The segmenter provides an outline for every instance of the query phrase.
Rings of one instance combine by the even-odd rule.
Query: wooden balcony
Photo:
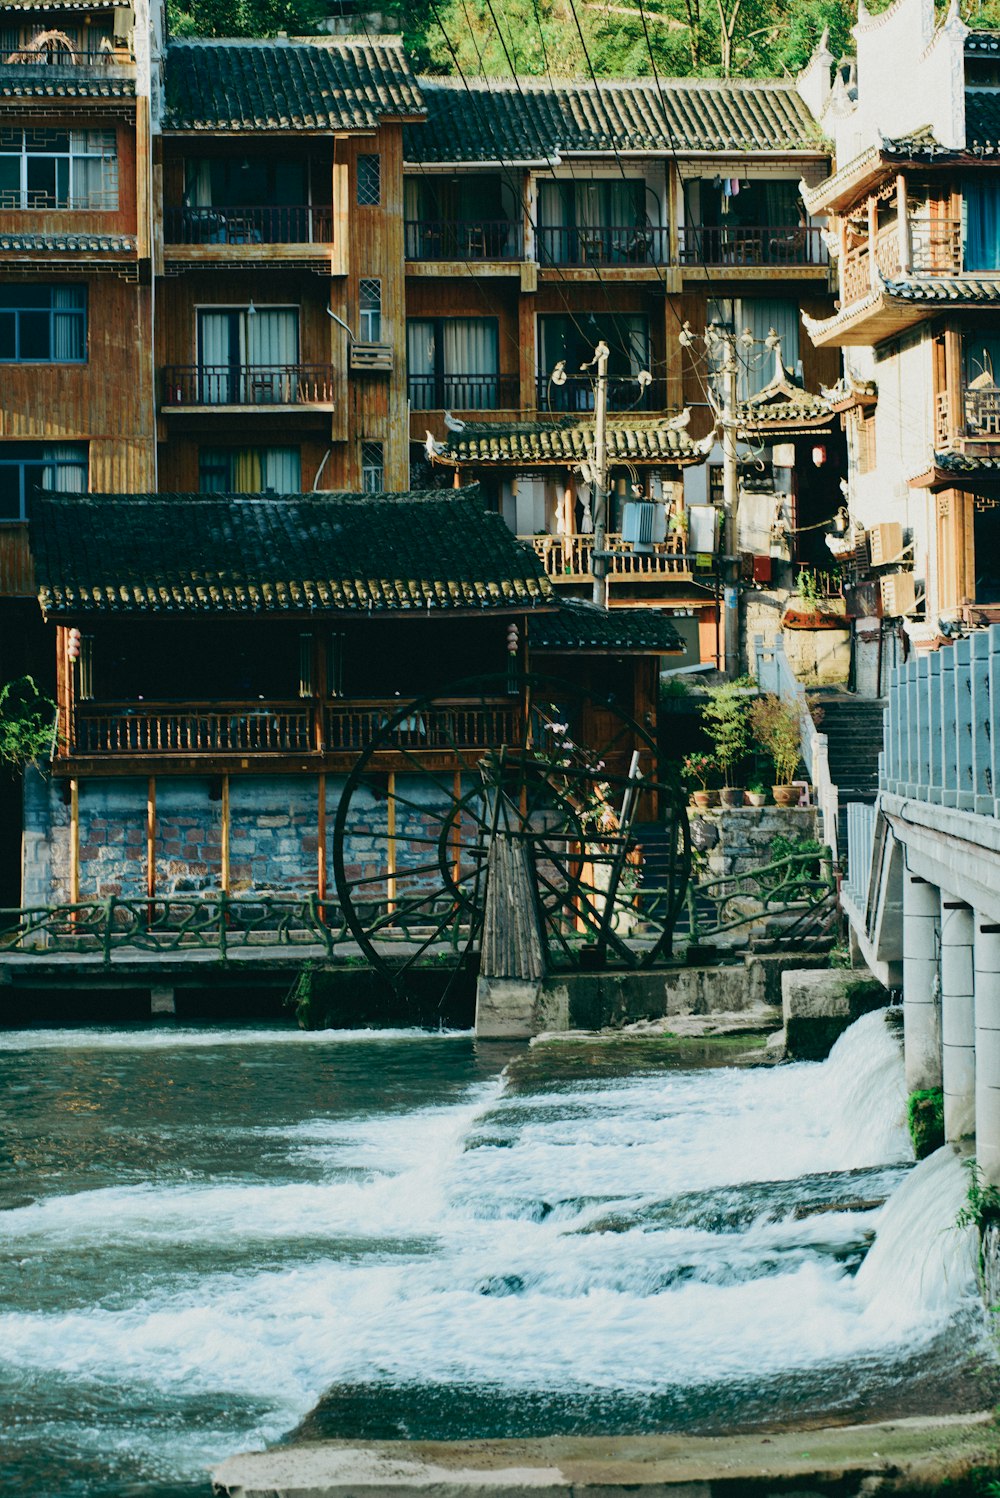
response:
[[[661,266],[669,264],[669,232],[665,227],[646,225],[620,226],[539,226],[536,230],[537,260],[540,267],[555,266],[581,267],[595,265],[603,267],[626,266]]]
[[[78,702],[71,711],[68,744],[60,751],[59,766],[64,772],[135,773],[136,766],[205,769],[247,768],[251,765],[348,769],[400,710],[400,699],[318,702],[311,700],[192,703]],[[464,701],[441,698],[400,723],[384,749],[387,760],[426,753],[434,764],[446,764],[455,754],[494,747],[516,740],[519,705],[516,697]]]
[[[407,220],[404,225],[405,256],[408,261],[451,262],[517,261],[523,258],[523,229],[520,223],[505,219],[489,220],[421,220]]]
[[[619,582],[689,582],[693,576],[693,558],[683,551],[683,537],[677,536],[650,545],[649,549],[636,549],[618,533],[608,533],[606,539],[608,584]],[[523,536],[518,538],[533,546],[553,584],[581,584],[592,580],[593,534],[570,536]]]
[[[334,407],[334,369],[327,365],[278,364],[274,365],[197,365],[164,367],[162,375],[162,408],[166,411],[197,411],[222,408],[228,409],[286,411],[307,408],[331,411]]]
[[[875,244],[875,266],[882,279],[908,279],[959,275],[963,273],[962,230],[961,220],[936,219],[932,220],[912,220],[909,227],[909,269],[903,267],[898,223],[894,221],[880,228]],[[870,246],[867,240],[848,251],[842,269],[842,301],[845,307],[868,296],[873,291]]]
[[[936,392],[935,401],[935,449],[942,452],[959,448],[992,456],[1000,454],[1000,387],[993,384],[978,387],[964,385],[956,394],[948,390]]]
[[[449,410],[459,412],[518,409],[518,381],[516,376],[493,374],[468,374],[420,375],[411,373],[408,379],[408,397],[412,408],[417,411]]]
[[[308,205],[188,206],[166,208],[163,215],[164,261],[176,271],[188,265],[224,265],[252,264],[256,268],[313,260],[329,264],[334,240],[333,207]]]
[[[679,230],[679,254],[681,264],[686,270],[693,267],[728,268],[734,269],[762,267],[825,270],[829,258],[820,228],[800,224],[784,226],[745,226],[736,224],[720,226],[683,225]]]
[[[115,49],[109,37],[107,48],[68,48],[57,40],[57,33],[49,32],[54,44],[34,42],[16,49],[4,49],[0,54],[0,77],[5,85],[13,86],[43,83],[57,89],[63,84],[70,85],[86,82],[135,80],[136,73],[135,62],[126,49]]]

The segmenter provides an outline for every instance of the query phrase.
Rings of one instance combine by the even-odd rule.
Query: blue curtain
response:
[[[1000,270],[1000,183],[975,181],[965,183],[965,199],[967,218],[967,229],[965,251],[965,270],[970,271]]]

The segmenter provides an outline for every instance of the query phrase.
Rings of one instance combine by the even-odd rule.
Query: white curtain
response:
[[[189,206],[200,207],[207,207],[212,205],[212,187],[211,162],[206,158],[187,160],[185,171],[185,197]]]
[[[445,322],[443,347],[445,374],[445,406],[466,409],[495,409],[497,404],[498,332],[496,321],[487,319],[454,319]]]
[[[232,366],[243,364],[243,328],[231,312],[206,312],[199,313],[200,365],[200,400],[206,404],[226,404],[232,402],[237,392],[233,384]]]
[[[543,260],[553,263],[562,263],[570,258],[568,251],[568,230],[570,222],[567,193],[573,189],[566,184],[557,182],[543,182],[538,184],[538,221],[540,250]]]
[[[772,328],[781,339],[781,353],[783,364],[794,373],[799,357],[799,307],[792,299],[754,298],[740,302],[741,314],[739,332],[744,325],[750,328],[755,338],[754,359],[747,376],[748,394],[755,394],[771,381],[774,371],[774,357],[762,346]]]
[[[85,290],[81,287],[54,287],[53,292],[53,359],[57,362],[80,361],[85,358],[85,320],[82,314],[85,306]]]
[[[293,366],[298,365],[298,318],[296,308],[259,309],[253,314],[242,312],[241,321],[245,328],[252,389],[251,396],[254,403],[292,403],[296,398],[297,374]],[[254,375],[253,371],[262,369],[269,372],[263,377]]]
[[[273,448],[261,450],[262,485],[265,490],[270,490],[277,494],[296,494],[301,492],[301,470],[300,451],[296,448]]]
[[[86,450],[81,444],[50,444],[44,450],[44,460],[47,465],[43,471],[43,487],[47,490],[62,493],[84,493],[87,487],[87,463]]]
[[[432,321],[423,319],[410,319],[407,324],[407,360],[409,393],[412,404],[419,409],[431,409],[435,406],[434,392],[436,361],[436,342],[435,325]]]
[[[118,177],[115,136],[113,131],[95,130],[89,131],[75,130],[70,132],[70,198],[72,207],[114,210],[118,208]]]

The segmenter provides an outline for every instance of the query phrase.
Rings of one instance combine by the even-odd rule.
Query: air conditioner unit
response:
[[[902,526],[897,522],[888,522],[873,526],[867,534],[870,564],[874,566],[881,566],[898,561],[903,550]]]
[[[901,617],[912,613],[915,607],[916,598],[914,574],[910,572],[900,572],[879,578],[883,617]]]
[[[656,507],[654,503],[643,501],[626,501],[623,507],[622,518],[622,540],[638,551],[651,551],[653,544]]]

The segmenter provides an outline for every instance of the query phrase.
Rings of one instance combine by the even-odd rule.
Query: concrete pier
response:
[[[905,938],[903,953],[903,993],[906,1081],[908,1091],[940,1088],[942,1084],[940,993],[938,954],[940,909],[938,888],[906,872],[903,882],[903,911]]]
[[[975,1081],[976,1075],[973,948],[974,944],[974,915],[970,906],[942,897],[940,930],[942,1057],[945,1136],[947,1141],[954,1142],[973,1136],[975,1130]]]
[[[975,1025],[976,1071],[975,1105],[976,1125],[976,1158],[988,1183],[1000,1185],[1000,927],[979,921],[975,933]]]

